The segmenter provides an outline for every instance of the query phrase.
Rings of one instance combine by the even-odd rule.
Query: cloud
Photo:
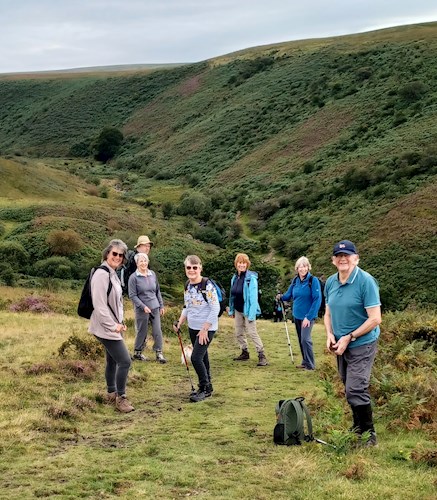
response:
[[[1,1],[3,22],[0,37],[0,72],[29,71],[118,64],[184,62],[194,62],[248,47],[291,40],[346,34],[397,25],[437,20],[437,9],[427,0],[407,1],[381,0],[308,0],[304,2],[295,0],[208,0],[76,0],[72,2],[62,2],[58,0],[23,0],[12,2]]]

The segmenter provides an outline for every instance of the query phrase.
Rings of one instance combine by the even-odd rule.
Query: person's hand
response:
[[[163,316],[165,313],[165,308],[161,308],[163,309],[160,309],[160,316]]]
[[[334,336],[332,333],[328,333],[327,336],[327,345],[326,343],[327,348],[330,352],[334,352],[334,346],[336,345],[336,341]]]
[[[311,323],[307,318],[304,318],[303,322],[302,320],[302,328],[306,328],[310,326],[311,324]]]
[[[201,329],[197,335],[199,339],[199,343],[200,345],[204,345],[208,344],[209,340],[208,336],[208,332],[209,331]]]
[[[116,332],[119,333],[126,331],[127,329],[126,325],[122,324],[117,324],[116,327]]]
[[[350,336],[349,335],[345,335],[340,338],[337,342],[337,343],[332,346],[334,351],[336,355],[342,355],[347,348],[349,344],[350,340]]]
[[[149,307],[145,306],[144,308],[144,312],[148,314],[152,313],[151,312],[151,309]]]
[[[175,333],[179,333],[178,332],[180,328],[179,324],[177,323],[179,322],[174,322],[172,326]]]

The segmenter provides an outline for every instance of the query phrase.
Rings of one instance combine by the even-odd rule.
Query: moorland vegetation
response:
[[[437,276],[437,119],[437,22],[336,38],[285,43],[249,49],[199,63],[146,71],[78,73],[67,75],[0,75],[0,262],[2,332],[0,336],[2,405],[0,409],[2,491],[6,498],[52,497],[57,498],[163,497],[236,498],[434,498],[435,490],[437,399],[436,389],[437,295],[433,277]],[[224,317],[211,350],[216,372],[214,398],[200,406],[186,403],[187,382],[175,339],[169,332],[179,310],[170,308],[164,320],[167,366],[135,365],[130,374],[130,392],[137,410],[130,416],[116,415],[102,403],[102,352],[85,332],[87,326],[74,314],[81,284],[109,238],[120,237],[132,248],[139,233],[152,238],[151,267],[158,273],[167,305],[179,303],[184,281],[182,261],[189,252],[198,254],[205,260],[205,272],[227,285],[233,270],[233,257],[238,250],[248,252],[260,274],[262,308],[267,318],[276,289],[286,287],[295,258],[307,254],[316,273],[331,274],[330,254],[333,242],[347,237],[358,244],[362,265],[379,280],[384,310],[381,344],[372,380],[379,449],[359,449],[348,430],[350,419],[331,357],[325,353],[322,324],[315,327],[317,372],[307,377],[291,368],[282,325],[259,321],[271,365],[265,372],[232,363],[234,351],[230,321]],[[313,444],[293,449],[272,446],[274,406],[282,397],[304,395],[314,415],[315,433],[337,447]],[[133,344],[133,321],[128,303],[127,342]]]

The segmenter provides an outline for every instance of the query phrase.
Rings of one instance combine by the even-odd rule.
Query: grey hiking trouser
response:
[[[352,348],[347,348],[343,354],[337,357],[337,362],[338,372],[345,386],[346,398],[350,406],[356,406],[367,405],[371,403],[369,391],[370,376],[377,349],[377,341],[356,347]]]
[[[310,322],[310,326],[303,328],[302,325],[303,320],[300,320],[295,318],[294,321],[298,338],[300,348],[303,360],[301,364],[308,369],[315,370],[315,362],[313,350],[313,345],[311,336],[311,332],[314,324],[314,320]]]
[[[126,390],[126,385],[128,373],[131,363],[131,359],[127,348],[125,344],[124,340],[113,340],[105,339],[95,336],[104,345],[106,352],[106,362],[105,375],[108,393],[116,392],[119,395],[124,395]]]
[[[153,351],[162,351],[163,341],[162,331],[161,326],[160,309],[156,308],[149,314],[135,309],[135,315],[136,335],[134,351],[143,351],[147,340],[149,319],[152,326],[152,335],[154,340]]]

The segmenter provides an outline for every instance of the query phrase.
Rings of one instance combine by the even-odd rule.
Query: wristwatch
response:
[[[350,341],[353,342],[357,340],[357,337],[354,336],[352,332],[348,334],[350,335]]]

